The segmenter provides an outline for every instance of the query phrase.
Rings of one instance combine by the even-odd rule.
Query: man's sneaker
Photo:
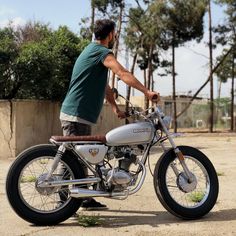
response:
[[[92,198],[91,199],[87,199],[83,201],[80,208],[82,208],[82,210],[103,210],[108,209],[106,205],[104,204],[100,204],[102,203],[98,202]]]

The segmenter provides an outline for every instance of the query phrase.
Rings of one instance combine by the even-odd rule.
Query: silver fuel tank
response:
[[[134,123],[121,126],[110,131],[106,134],[107,145],[113,146],[128,145],[132,145],[136,144],[147,143],[151,141],[153,137],[154,132],[154,128],[152,124],[149,122],[137,122],[139,123]]]

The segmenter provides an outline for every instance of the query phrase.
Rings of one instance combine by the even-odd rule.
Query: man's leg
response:
[[[76,136],[91,135],[91,126],[86,124],[84,124],[77,122],[62,121],[61,122],[64,136]],[[107,208],[106,205],[100,203],[96,201],[92,198],[85,198],[81,206],[81,208],[83,208],[89,210],[103,209]],[[84,170],[85,174],[88,174],[88,170],[84,165]]]

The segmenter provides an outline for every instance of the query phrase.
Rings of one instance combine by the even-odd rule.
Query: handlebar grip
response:
[[[157,102],[158,100],[158,95],[156,93],[154,96],[153,94],[152,100],[153,102]]]

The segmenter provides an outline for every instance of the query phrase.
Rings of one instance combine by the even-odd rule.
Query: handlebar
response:
[[[155,115],[156,117],[156,113],[159,113],[162,117],[162,113],[164,115],[160,108],[159,109],[157,105],[149,108],[148,109],[141,112],[137,111],[134,107],[132,103],[123,96],[118,93],[117,89],[113,88],[113,92],[115,97],[117,98],[119,96],[121,97],[127,102],[131,105],[131,111],[125,112],[126,117],[131,117],[129,116],[137,115],[142,117],[146,119],[154,118]],[[151,101],[157,103],[159,102],[159,94],[155,94],[151,97]],[[144,114],[150,109],[154,109],[154,112],[147,114],[149,115]]]
[[[164,117],[164,114],[159,106],[153,106],[145,110],[140,112],[141,111],[137,111],[133,106],[130,111],[126,112],[126,116],[129,117],[135,115],[142,117],[146,119],[152,119],[157,117],[158,116],[157,113],[161,116],[159,117]],[[148,114],[144,114],[149,110],[150,110],[153,109],[154,111]]]

